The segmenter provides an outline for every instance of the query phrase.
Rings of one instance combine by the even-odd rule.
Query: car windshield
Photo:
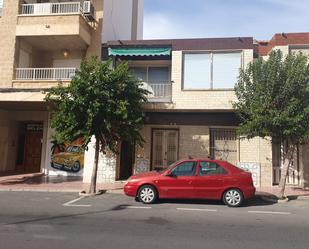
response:
[[[68,152],[78,153],[79,151],[79,147],[75,146],[70,146],[65,150]]]
[[[176,165],[177,162],[178,164],[178,161],[177,161],[173,163],[166,168],[160,169],[156,171],[160,173],[161,173],[165,171],[170,169]]]

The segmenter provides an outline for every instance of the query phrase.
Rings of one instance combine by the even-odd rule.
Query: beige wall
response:
[[[105,43],[112,40],[130,40],[143,39],[143,4],[144,0],[104,0],[104,20],[102,34],[102,41]],[[132,22],[132,18],[136,18],[136,22]],[[133,8],[137,8],[134,11]]]
[[[233,89],[227,90],[182,90],[182,51],[172,51],[171,78],[172,82],[173,80],[172,89],[172,103],[162,104],[149,104],[146,108],[153,109],[184,109],[207,110],[213,110],[232,109],[232,101],[236,101],[235,96]],[[242,64],[244,68],[253,60],[253,50],[243,50],[242,55]]]
[[[161,129],[168,128],[179,129],[179,159],[184,159],[190,156],[197,158],[206,158],[210,155],[209,149],[210,145],[209,126],[189,126],[191,125],[179,126],[147,125],[140,131],[145,141],[144,147],[136,147],[136,158],[142,158],[151,161],[151,133],[153,128],[157,128]],[[240,139],[236,144],[238,157],[235,162],[236,164],[240,163],[257,163],[260,167],[260,176],[259,185],[263,187],[266,186],[272,186],[272,155],[271,144],[268,139],[256,138],[250,140],[244,139]],[[216,128],[215,126],[210,128]]]
[[[262,187],[267,186],[267,187],[272,186],[272,147],[270,139],[264,139],[257,137],[249,140],[247,139],[240,139],[239,144],[239,151],[238,149],[239,157],[239,162],[250,163],[259,163],[260,167],[260,184]]]
[[[16,38],[15,34],[16,26],[16,22],[18,13],[19,3],[21,1],[15,0],[17,1],[5,1],[3,11],[2,17],[0,17],[0,38],[1,36],[0,43],[1,52],[0,61],[0,87],[11,87],[12,81],[13,72],[14,64],[15,48]]]
[[[136,147],[136,158],[144,158],[150,160],[151,154],[151,137],[152,129],[156,128],[157,129],[162,129],[166,128],[173,129],[179,129],[179,151],[178,158],[188,158],[188,156],[197,157],[209,157],[209,127],[205,126],[188,126],[190,125],[182,126],[169,126],[159,125],[153,126],[147,125],[141,130],[141,134],[145,141],[144,147]]]

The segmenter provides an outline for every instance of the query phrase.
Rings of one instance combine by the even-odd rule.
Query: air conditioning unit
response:
[[[88,21],[93,21],[95,20],[94,15],[94,8],[91,2],[92,1],[84,1],[83,4],[83,13],[85,17]]]

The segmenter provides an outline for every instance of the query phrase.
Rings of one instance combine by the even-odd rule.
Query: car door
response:
[[[178,164],[169,171],[168,173],[164,175],[158,180],[158,184],[160,189],[160,197],[163,198],[195,198],[194,190],[194,186],[196,177],[196,171],[197,161],[184,161]]]
[[[228,171],[223,167],[217,163],[212,161],[200,161],[199,163],[197,176],[195,180],[195,190],[197,198],[208,199],[220,199],[221,195],[224,190],[227,180],[229,176]]]

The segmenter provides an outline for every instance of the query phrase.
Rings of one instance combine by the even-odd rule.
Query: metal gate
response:
[[[210,129],[210,154],[212,158],[227,161],[235,165],[236,165],[237,161],[237,142],[236,131],[237,130],[233,129],[215,128],[217,129]]]

